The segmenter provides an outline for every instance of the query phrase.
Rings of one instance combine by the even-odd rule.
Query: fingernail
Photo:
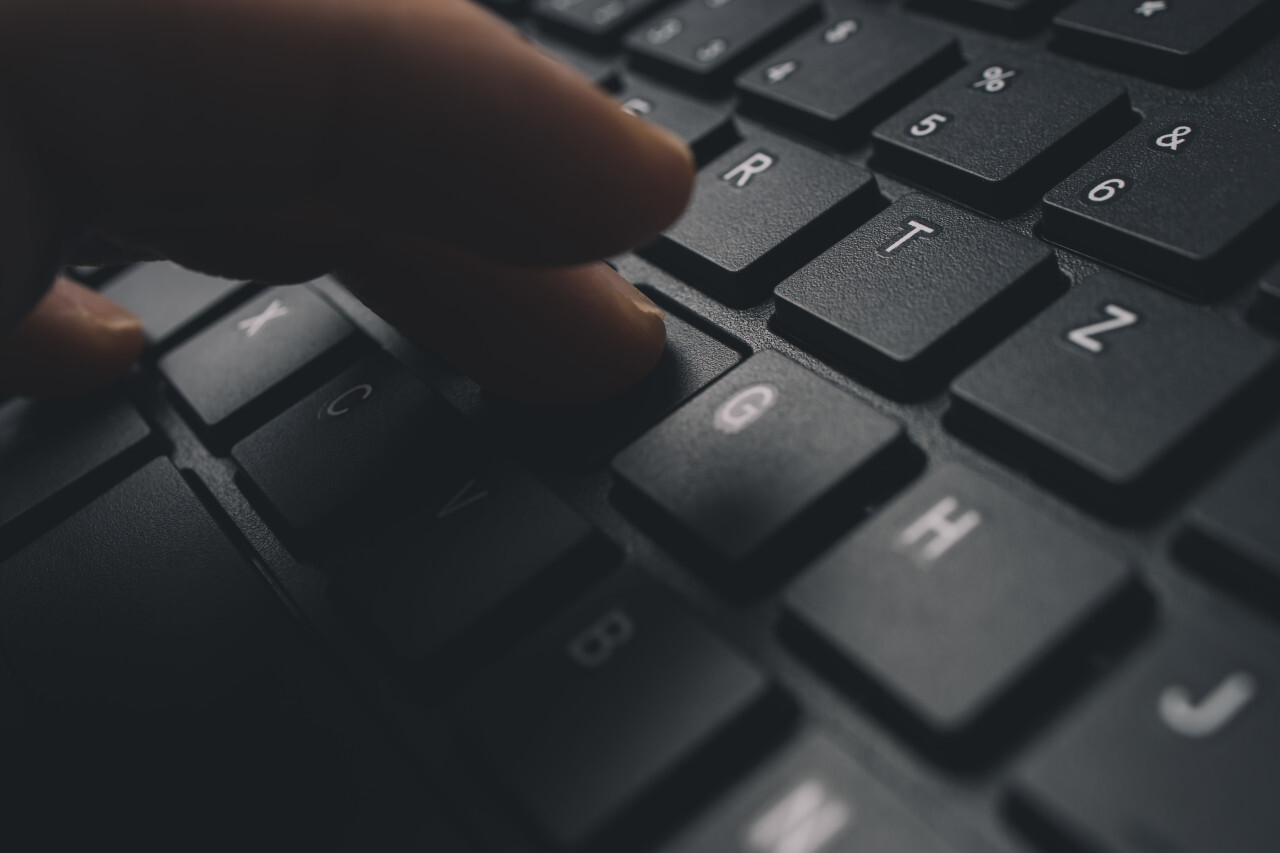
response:
[[[55,296],[66,303],[67,308],[80,314],[84,319],[102,330],[111,334],[133,334],[142,329],[142,320],[134,313],[90,289],[66,279],[59,279],[55,286]]]
[[[654,316],[660,319],[665,319],[666,315],[664,311],[641,291],[633,286],[629,284],[624,292],[636,308],[637,308],[643,313]]]

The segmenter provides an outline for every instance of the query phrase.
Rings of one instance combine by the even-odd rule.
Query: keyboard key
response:
[[[104,295],[132,311],[142,318],[148,342],[153,346],[163,346],[211,315],[225,309],[251,291],[253,287],[247,283],[212,277],[185,269],[169,262],[160,262],[135,266],[108,283],[102,290]]]
[[[61,403],[16,399],[0,405],[0,510],[0,527],[5,528],[72,486],[86,480],[112,479],[115,473],[124,474],[149,453],[152,430],[133,407],[121,396]]]
[[[1241,56],[1250,43],[1250,30],[1264,24],[1272,10],[1269,0],[1217,0],[1211,3],[1192,3],[1173,0],[1079,0],[1054,18],[1055,33],[1054,48],[1088,60],[1164,82],[1183,85],[1203,83]]]
[[[1067,643],[1095,625],[1135,587],[1135,577],[1122,562],[992,484],[959,467],[947,465],[932,472],[861,529],[841,541],[795,584],[788,597],[789,607],[802,628],[842,663],[865,675],[932,733],[948,736],[962,735]]]
[[[1157,112],[1045,196],[1043,230],[1048,239],[1171,287],[1199,296],[1218,296],[1236,282],[1260,252],[1270,251],[1269,235],[1280,213],[1280,135],[1266,129],[1181,108]]]
[[[546,613],[590,575],[602,573],[610,554],[587,523],[523,469],[506,463],[491,463],[449,480],[449,488],[435,501],[420,500],[408,511],[401,511],[357,545],[345,541],[340,566],[343,579],[384,639],[404,660],[415,664],[448,655],[475,654],[492,648]]]
[[[1280,591],[1280,478],[1280,430],[1274,429],[1193,500],[1179,545],[1185,555],[1212,577],[1230,581],[1238,580],[1273,597]]]
[[[1043,243],[1015,233],[995,223],[922,194],[911,194],[901,199],[776,288],[776,321],[779,331],[807,343],[899,395],[927,391],[962,368],[1066,288],[1053,252]]]
[[[862,7],[846,4],[835,7],[833,18],[819,28],[781,48],[739,76],[736,83],[744,113],[772,121],[835,145],[849,144],[904,103],[923,92],[961,64],[959,45],[955,37],[912,20],[862,13]]]
[[[298,385],[345,356],[360,340],[354,327],[313,291],[303,286],[271,289],[168,353],[158,363],[163,374],[204,425],[223,433],[235,431],[257,414],[258,404],[285,403],[290,386]]]
[[[755,569],[775,568],[789,557],[780,552],[802,518],[824,502],[854,507],[898,476],[904,442],[901,426],[776,351],[756,354],[618,455],[613,462],[623,499],[638,499],[642,507],[656,507],[670,527],[709,557],[698,562],[709,574],[724,571],[731,583],[751,585]]]
[[[451,487],[442,480],[457,476],[463,453],[462,421],[439,396],[383,354],[364,359],[235,445],[232,454],[252,486],[292,530],[323,533],[337,525],[346,531],[358,510],[380,513],[382,507]]]
[[[1020,55],[992,54],[982,61],[972,64],[879,125],[874,132],[877,166],[992,215],[1010,215],[1032,204],[1039,195],[1128,128],[1131,115],[1127,93],[1120,85]]]
[[[578,849],[593,842],[596,849],[613,849],[601,835],[634,804],[651,807],[627,815],[632,826],[652,829],[644,817],[703,787],[690,782],[704,774],[723,775],[760,750],[762,726],[771,715],[771,687],[765,678],[649,581],[635,580],[611,585],[575,607],[466,690],[456,702],[457,718],[485,761],[556,849]],[[613,832],[622,838],[624,827],[615,825]]]
[[[535,0],[533,13],[543,25],[569,38],[581,41],[597,49],[610,50],[626,30],[645,16],[661,7],[668,0]]]
[[[1156,850],[1206,850],[1257,853],[1274,850],[1280,834],[1280,811],[1275,808],[1274,793],[1280,786],[1280,685],[1280,645],[1244,642],[1216,627],[1183,621],[1169,624],[1160,642],[1134,661],[1069,721],[1019,774],[1019,797],[1047,824],[1079,843],[1118,853],[1145,853]]]
[[[881,200],[874,177],[864,168],[774,136],[757,133],[710,163],[699,173],[694,197],[682,218],[640,254],[685,280],[732,304],[759,300],[770,287],[847,232],[852,225],[870,216]]]
[[[790,0],[685,0],[638,27],[627,36],[625,43],[635,69],[685,85],[706,89],[727,87],[734,75],[746,65],[820,20],[821,12],[818,2]]]
[[[1160,497],[1177,472],[1172,462],[1189,463],[1199,435],[1216,420],[1229,422],[1273,371],[1279,347],[1275,343],[1206,312],[1113,273],[1099,273],[1078,285],[953,383],[952,426],[972,440],[1033,465],[1115,511],[1140,512],[1143,499]]]
[[[669,130],[689,145],[699,166],[704,165],[740,139],[729,109],[682,95],[659,85],[633,78],[618,97],[624,110]]]
[[[950,850],[898,799],[822,734],[810,733],[717,804],[689,830],[679,835],[675,843],[663,849],[667,853],[707,853],[711,851],[742,851],[746,853],[852,853],[859,850],[881,853],[945,853]]]

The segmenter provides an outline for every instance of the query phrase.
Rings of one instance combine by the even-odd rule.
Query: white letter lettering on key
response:
[[[852,807],[831,794],[821,782],[811,779],[803,782],[774,804],[749,827],[747,838],[751,850],[763,853],[817,853],[825,848],[854,818]]]
[[[766,171],[774,165],[775,161],[773,157],[763,152],[757,152],[722,176],[723,180],[733,183],[740,188],[745,187],[753,177]]]
[[[959,501],[949,496],[940,501],[903,531],[898,538],[899,547],[912,547],[927,535],[932,534],[932,539],[920,550],[920,557],[927,562],[934,562],[980,525],[982,516],[975,510],[970,510],[953,520],[950,516],[959,508]]]
[[[278,299],[274,299],[261,314],[243,320],[238,323],[238,329],[245,332],[247,337],[253,337],[268,323],[289,314],[289,309]]]
[[[1108,304],[1103,309],[1114,318],[1070,331],[1067,335],[1068,341],[1092,353],[1101,353],[1104,348],[1103,342],[1096,340],[1095,336],[1136,324],[1139,319],[1138,315],[1114,304]]]
[[[1162,691],[1158,703],[1158,711],[1163,722],[1177,734],[1190,738],[1203,738],[1217,733],[1236,717],[1253,698],[1256,692],[1256,681],[1247,673],[1235,672],[1222,681],[1197,704],[1193,702],[1188,691],[1183,686],[1171,686]]]
[[[940,227],[930,222],[911,219],[902,225],[906,230],[903,235],[885,245],[881,246],[878,251],[882,256],[889,256],[901,247],[920,236],[934,235]]]
[[[760,384],[744,389],[734,394],[716,410],[713,422],[716,429],[727,434],[736,434],[760,418],[777,401],[778,391],[772,385]]]

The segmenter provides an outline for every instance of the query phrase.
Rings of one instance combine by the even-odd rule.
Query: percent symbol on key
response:
[[[982,73],[982,78],[972,84],[972,88],[979,88],[991,93],[995,93],[1004,89],[1006,85],[1005,81],[1015,76],[1016,72],[1011,69],[1007,70],[999,66],[992,66],[985,69]]]

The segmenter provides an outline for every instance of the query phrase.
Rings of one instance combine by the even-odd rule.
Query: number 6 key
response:
[[[1269,249],[1264,236],[1280,218],[1280,135],[1267,129],[1225,119],[1210,119],[1184,109],[1154,114],[1044,197],[1044,234],[1048,239],[1149,279],[1159,285],[1201,298],[1212,298],[1247,276]]]

